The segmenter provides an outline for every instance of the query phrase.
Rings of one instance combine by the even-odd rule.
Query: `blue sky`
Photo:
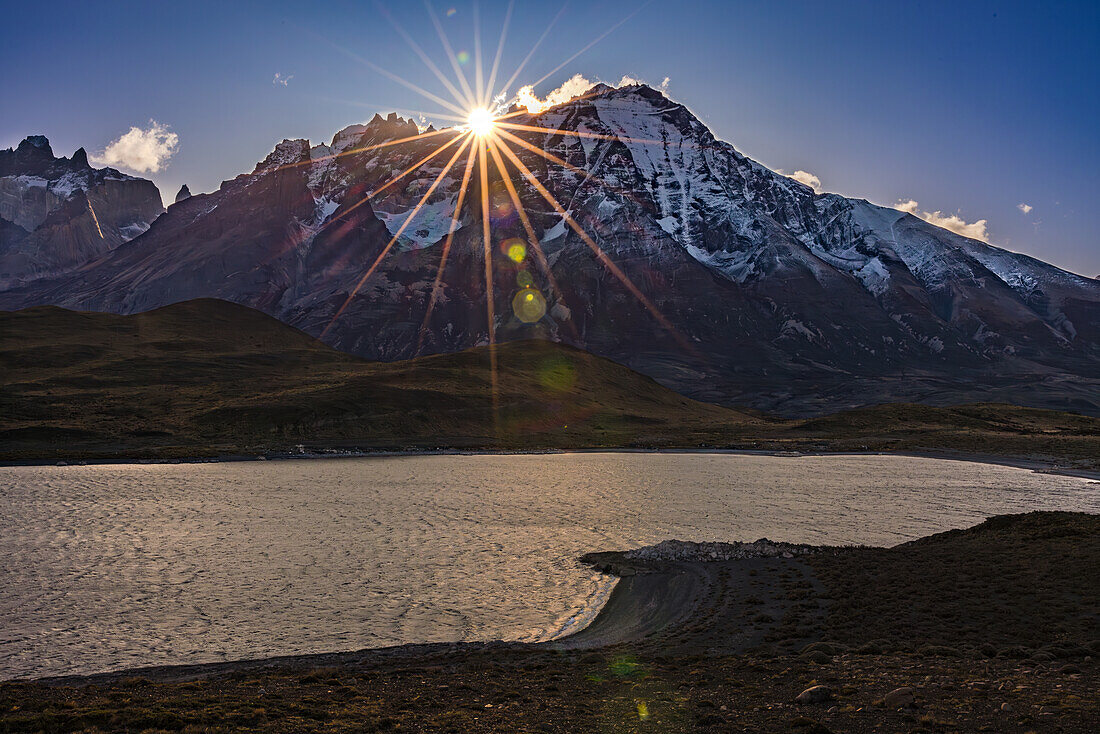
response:
[[[940,2],[654,2],[517,3],[501,65],[510,74],[559,11],[561,17],[516,84],[534,82],[628,15],[630,20],[541,83],[535,91],[544,94],[574,74],[614,83],[626,74],[657,85],[668,76],[668,93],[698,115],[720,137],[771,168],[812,172],[825,189],[886,204],[915,199],[920,210],[958,216],[967,223],[986,220],[989,241],[1091,276],[1100,274],[1096,203],[1100,198],[1100,3]],[[133,126],[147,128],[154,119],[179,137],[176,152],[152,178],[170,198],[183,182],[198,193],[251,168],[283,137],[327,142],[338,128],[395,109],[430,113],[441,109],[355,59],[368,60],[436,93],[447,94],[371,2],[271,2],[2,3],[0,148],[15,145],[27,134],[46,133],[59,155],[84,145],[94,156]],[[443,67],[447,65],[422,4],[382,2]],[[456,49],[472,51],[473,6],[456,0],[435,5]],[[492,56],[507,3],[482,1],[480,11],[486,56]]]

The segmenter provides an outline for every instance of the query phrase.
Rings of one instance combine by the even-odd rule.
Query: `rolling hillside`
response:
[[[561,344],[533,339],[498,345],[498,409],[494,412],[489,350],[485,347],[397,362],[371,362],[334,350],[309,336],[251,308],[213,299],[199,299],[129,316],[41,307],[0,314],[0,449],[1,459],[163,458],[294,451],[299,444],[316,449],[517,449],[618,447],[683,448],[715,447],[770,450],[940,450],[1034,458],[1094,469],[1100,452],[1100,420],[1075,414],[991,404],[939,408],[906,404],[882,405],[809,420],[787,420],[690,400],[623,366]]]

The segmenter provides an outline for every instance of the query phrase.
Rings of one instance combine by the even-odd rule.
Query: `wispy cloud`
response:
[[[166,126],[154,120],[150,120],[149,127],[145,129],[134,126],[127,132],[107,145],[101,156],[91,156],[92,161],[98,165],[117,166],[141,173],[151,172],[155,173],[164,167],[178,149],[179,137]]]
[[[1028,214],[1032,211],[1034,207],[1025,203],[1021,203],[1016,206],[1023,214]]]
[[[284,75],[279,72],[276,72],[272,81],[272,85],[281,85],[285,87],[288,86],[289,81],[294,78],[294,74],[288,75]]]
[[[905,201],[900,201],[892,207],[916,216],[934,225],[948,230],[960,235],[988,243],[987,220],[981,219],[971,223],[966,222],[962,217],[957,214],[946,215],[939,211],[929,212],[920,210],[918,202],[912,199]]]

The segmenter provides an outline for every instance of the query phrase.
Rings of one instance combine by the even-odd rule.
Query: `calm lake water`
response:
[[[631,548],[667,539],[739,541],[767,537],[785,542],[893,544],[947,529],[969,526],[990,515],[1039,509],[1100,510],[1100,483],[984,464],[890,456],[777,457],[740,455],[595,453],[497,456],[432,456],[233,463],[0,468],[0,678],[94,672],[153,664],[194,663],[433,641],[547,639],[590,618],[610,589],[610,581],[577,564],[576,557],[591,550]]]

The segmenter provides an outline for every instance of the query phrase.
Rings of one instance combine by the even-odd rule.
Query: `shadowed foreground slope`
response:
[[[613,446],[675,438],[688,446],[720,435],[727,430],[764,422],[739,412],[687,399],[622,366],[575,349],[544,341],[512,342],[498,346],[498,421],[494,421],[489,349],[483,348],[395,363],[372,363],[334,350],[299,331],[252,309],[218,300],[200,299],[130,316],[74,312],[50,306],[0,314],[0,370],[3,389],[0,405],[0,448],[6,455],[77,455],[81,450],[97,455],[134,450],[165,455],[286,449],[298,443],[367,447],[506,447]]]
[[[822,451],[896,450],[961,452],[1029,458],[1083,469],[1100,469],[1100,419],[1059,412],[992,404],[944,408],[905,404],[869,407],[808,420],[783,420],[690,400],[621,365],[560,344],[530,340],[498,345],[497,412],[494,406],[488,347],[394,363],[369,362],[334,350],[303,333],[253,309],[213,299],[200,299],[128,316],[40,307],[0,314],[0,459],[158,458],[287,452],[300,444],[312,449],[366,449],[703,448]]]

